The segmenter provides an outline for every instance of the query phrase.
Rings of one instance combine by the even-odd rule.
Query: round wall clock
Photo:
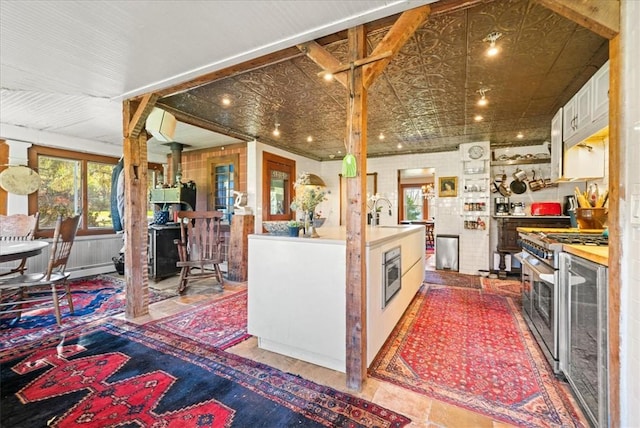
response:
[[[475,146],[471,146],[468,150],[468,154],[469,158],[474,159],[480,159],[484,154],[484,149],[482,146],[478,145],[473,145]]]

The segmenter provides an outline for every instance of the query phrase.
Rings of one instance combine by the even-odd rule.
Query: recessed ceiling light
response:
[[[516,136],[516,138],[521,139],[523,138],[523,135],[520,131]]]
[[[224,106],[229,106],[231,103],[231,101],[229,97],[228,96],[224,96],[221,101]]]
[[[476,115],[474,118],[475,121],[478,122],[483,120],[483,116],[479,115]]]
[[[403,147],[401,143],[398,143],[397,146],[398,149],[401,149]]]
[[[306,140],[308,143],[309,143],[313,142],[313,138],[312,136],[308,136]]]
[[[323,79],[327,81],[332,81],[333,79],[333,74],[328,72],[327,72],[323,74]]]
[[[279,127],[280,125],[279,123],[275,123],[275,129],[273,130],[273,134],[275,137],[279,137],[280,135]]]
[[[330,154],[329,157],[330,159],[334,159],[335,158],[335,154]]]
[[[384,140],[385,138],[384,134],[381,132],[378,137],[380,141],[381,140]]]

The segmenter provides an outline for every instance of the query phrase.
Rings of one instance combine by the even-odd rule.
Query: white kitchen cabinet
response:
[[[595,121],[607,115],[609,110],[609,62],[607,61],[596,73],[592,78],[592,120]]]
[[[551,140],[550,144],[551,160],[550,177],[553,182],[563,177],[563,141],[562,137],[563,127],[563,110],[561,107],[551,121]]]
[[[565,150],[569,149],[604,128],[608,125],[608,100],[609,78],[609,63],[607,61],[563,108],[563,124],[562,128],[563,132],[562,138],[564,142]]]
[[[592,90],[591,81],[588,81],[578,92],[565,106],[563,110],[564,114],[563,121],[563,132],[564,142],[579,134],[591,123],[591,106],[592,102],[591,98],[592,94]]]

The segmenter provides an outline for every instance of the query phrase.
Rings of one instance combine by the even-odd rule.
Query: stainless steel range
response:
[[[560,356],[565,354],[564,350],[559,348],[566,345],[566,332],[561,330],[559,325],[564,325],[566,314],[562,313],[561,308],[566,306],[562,300],[566,294],[560,287],[559,274],[560,254],[564,244],[591,245],[607,245],[607,238],[600,234],[590,233],[521,233],[519,243],[523,250],[522,257],[522,275],[523,291],[522,300],[524,317],[526,321],[553,369],[554,373],[561,374]]]

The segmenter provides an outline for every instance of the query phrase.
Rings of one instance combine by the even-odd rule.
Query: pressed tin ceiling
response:
[[[608,41],[531,0],[498,0],[482,3],[470,8],[430,16],[418,29],[370,88],[368,94],[368,157],[455,150],[460,143],[489,140],[493,147],[537,144],[549,139],[551,118],[608,58]],[[338,158],[344,154],[347,116],[347,90],[337,82],[326,82],[318,74],[322,69],[299,51],[286,60],[217,80],[190,90],[160,99],[157,106],[207,122],[217,131],[245,139],[252,139],[319,160]],[[343,63],[346,58],[347,43],[345,33],[324,39],[324,47]],[[496,31],[503,34],[496,42],[501,52],[495,57],[486,57],[485,52],[490,45],[482,39]],[[389,26],[367,33],[369,53],[385,35]],[[487,107],[477,107],[480,89],[486,89]],[[220,101],[225,95],[231,99],[231,105],[224,107]],[[271,134],[277,122],[281,133],[277,138]],[[477,123],[473,117],[481,114],[485,120]],[[520,131],[523,139],[515,138]]]

